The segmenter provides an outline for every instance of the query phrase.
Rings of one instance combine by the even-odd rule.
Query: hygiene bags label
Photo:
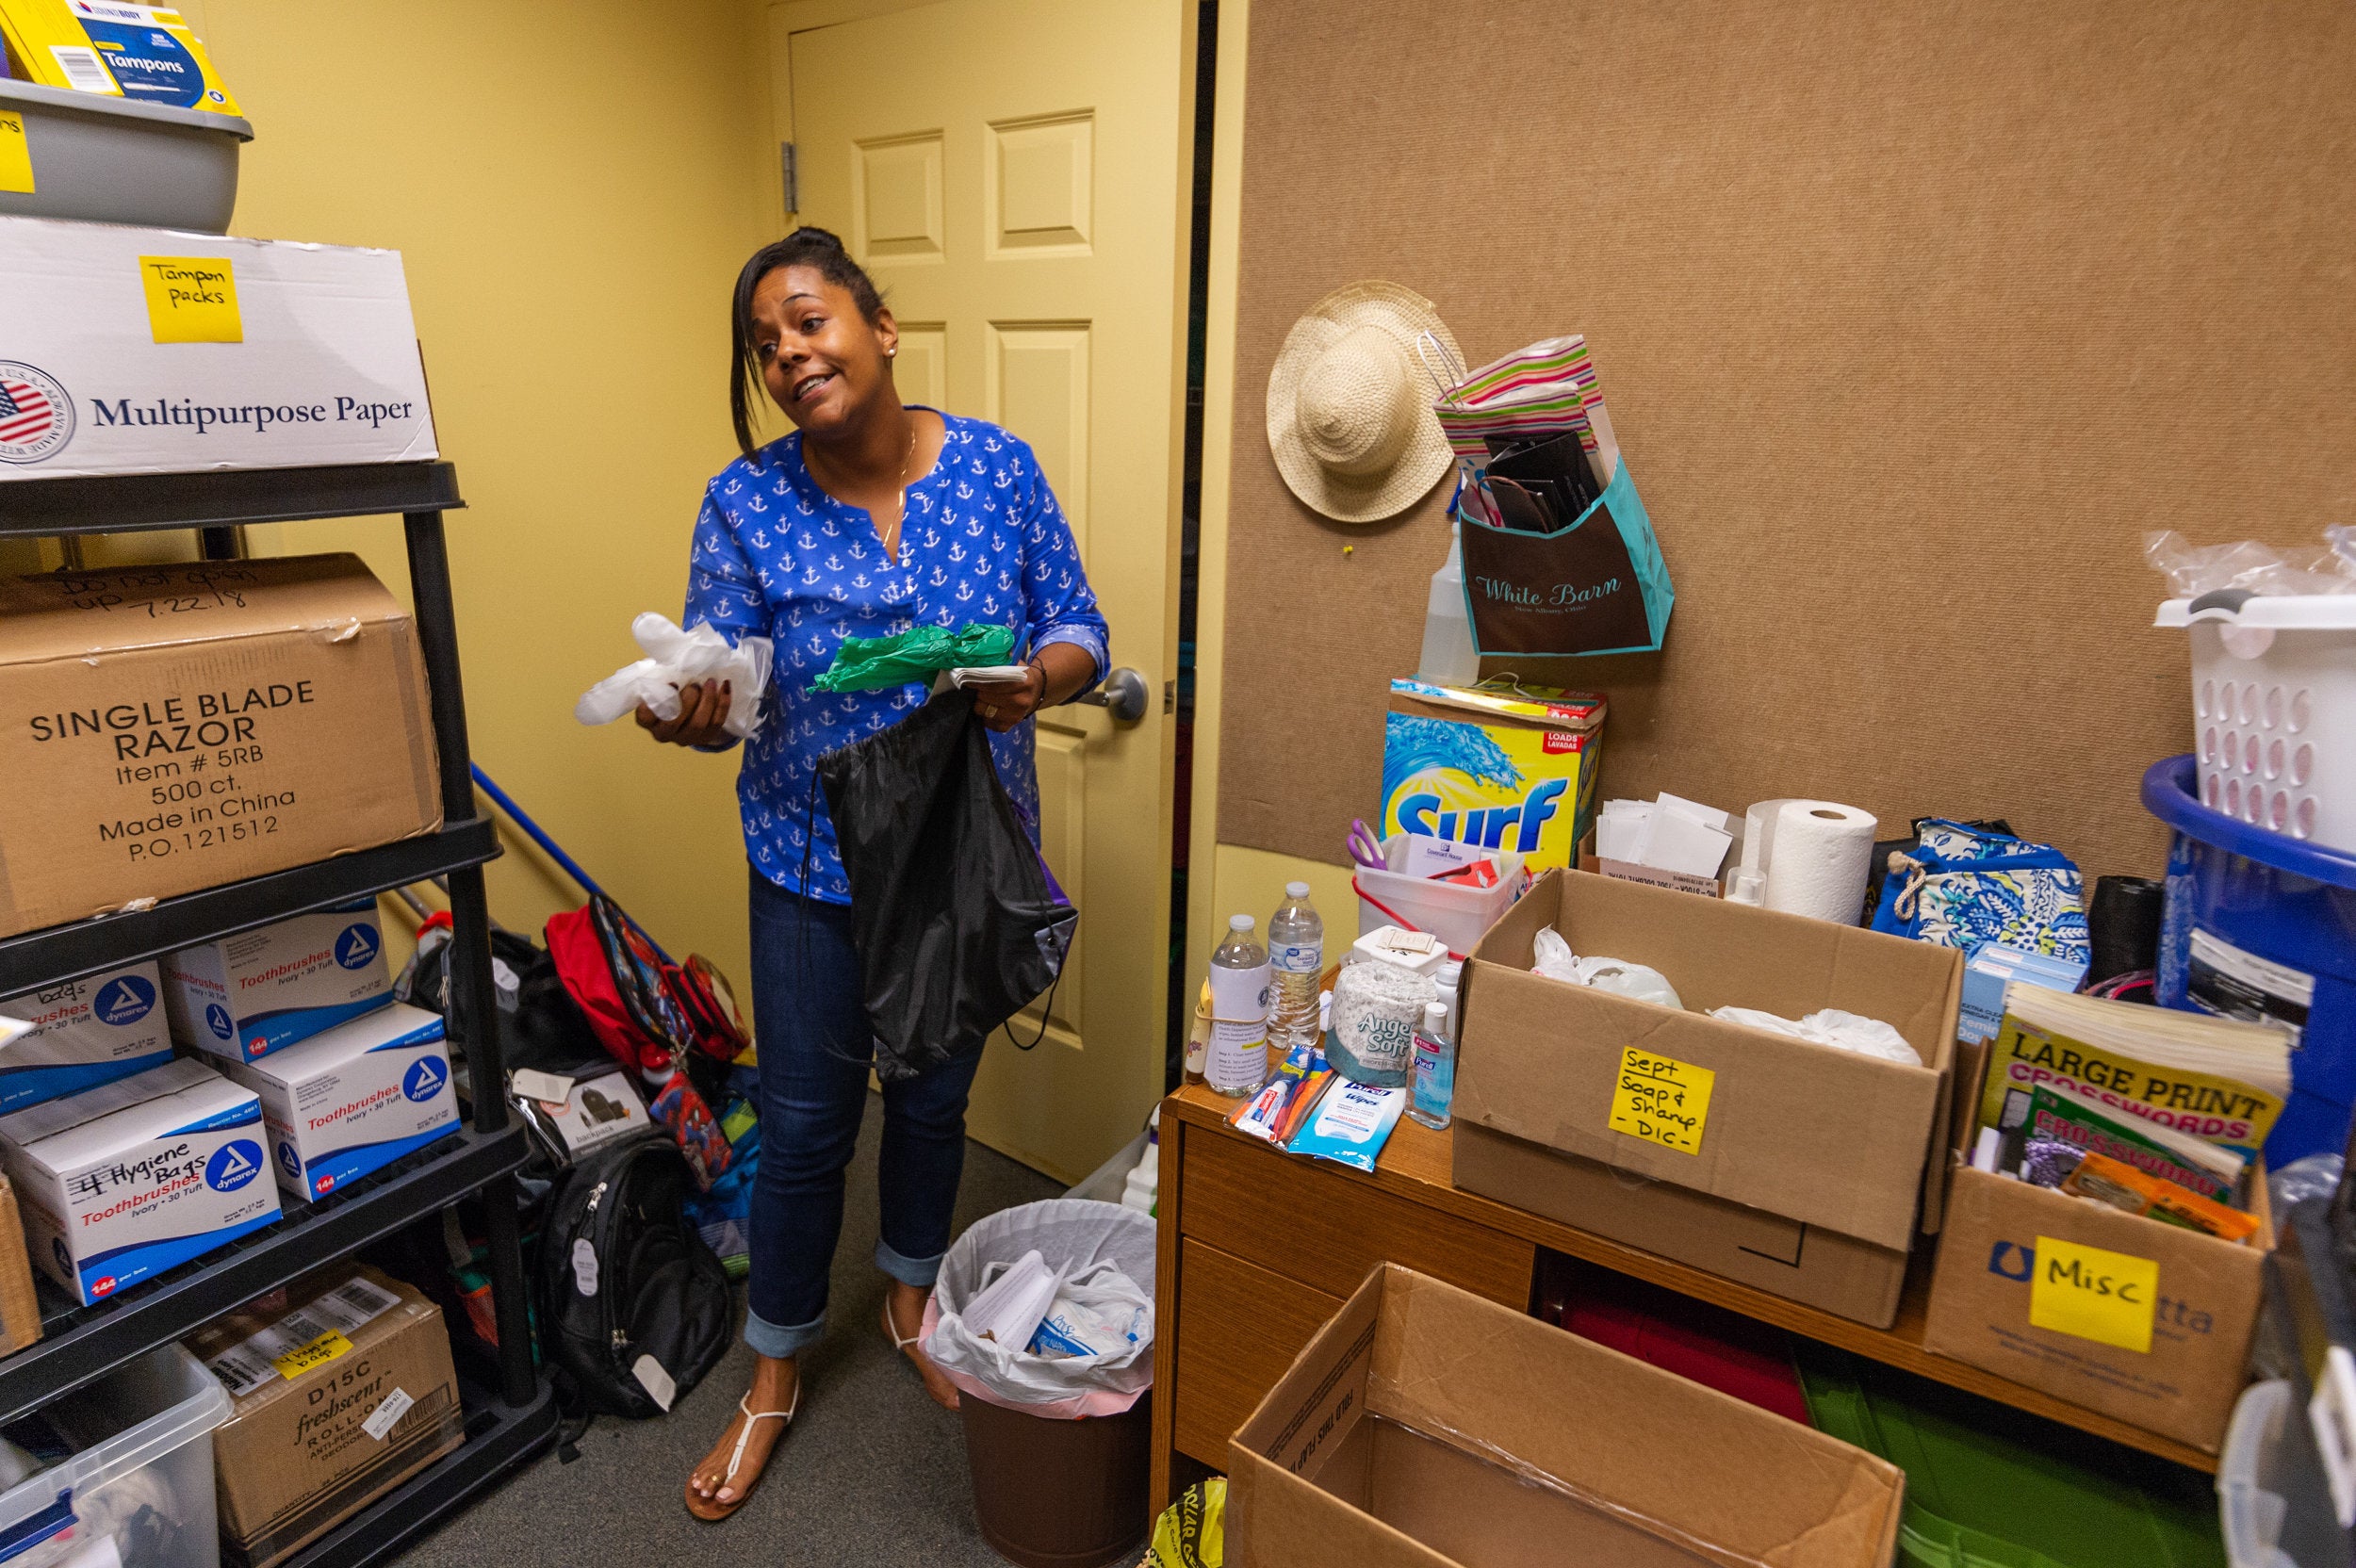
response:
[[[1687,1154],[1698,1155],[1707,1121],[1715,1072],[1633,1047],[1625,1048],[1614,1085],[1608,1123],[1612,1130],[1654,1142]]]
[[[2028,1320],[2032,1326],[2145,1354],[2151,1352],[2159,1272],[2157,1261],[2039,1234],[2037,1238]]]

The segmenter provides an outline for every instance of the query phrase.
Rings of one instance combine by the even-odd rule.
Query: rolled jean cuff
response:
[[[744,1342],[759,1355],[781,1359],[794,1356],[823,1335],[826,1320],[824,1313],[809,1323],[790,1327],[772,1324],[748,1308],[743,1332]]]
[[[879,1269],[892,1279],[910,1287],[928,1290],[934,1286],[945,1253],[938,1253],[924,1259],[910,1259],[896,1251],[879,1237],[875,1250],[875,1262]]]

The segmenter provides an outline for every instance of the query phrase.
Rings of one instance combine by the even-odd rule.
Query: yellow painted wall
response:
[[[244,236],[392,247],[402,251],[444,456],[455,463],[469,509],[448,519],[474,757],[675,953],[700,950],[741,977],[745,970],[744,863],[732,791],[736,761],[657,747],[628,725],[592,731],[570,716],[580,692],[637,654],[626,629],[640,610],[679,613],[691,527],[704,481],[732,455],[725,390],[728,293],[739,264],[778,221],[758,9],[744,0],[580,0],[532,7],[429,0],[205,0],[187,7],[257,132],[245,154],[235,229]],[[398,593],[407,591],[401,528],[393,519],[256,530],[257,554],[357,547]],[[529,932],[579,895],[516,837],[489,875],[494,918]]]

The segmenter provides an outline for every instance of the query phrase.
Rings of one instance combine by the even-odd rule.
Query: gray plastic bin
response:
[[[0,109],[22,113],[36,190],[31,193],[0,191],[0,215],[33,216],[226,234],[235,207],[239,148],[254,136],[252,124],[242,118],[49,88],[12,78],[0,78]]]
[[[73,1457],[0,1493],[0,1550],[9,1568],[120,1561],[127,1568],[220,1568],[212,1432],[232,1414],[232,1399],[212,1374],[178,1345],[169,1345],[126,1363],[92,1384],[44,1408],[53,1424],[77,1449]]]

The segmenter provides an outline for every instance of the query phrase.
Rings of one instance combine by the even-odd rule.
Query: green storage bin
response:
[[[1820,1429],[1891,1461],[1908,1476],[1897,1560],[1906,1568],[2227,1568],[2211,1477],[1814,1342],[1794,1340],[1794,1352],[1813,1422]]]

